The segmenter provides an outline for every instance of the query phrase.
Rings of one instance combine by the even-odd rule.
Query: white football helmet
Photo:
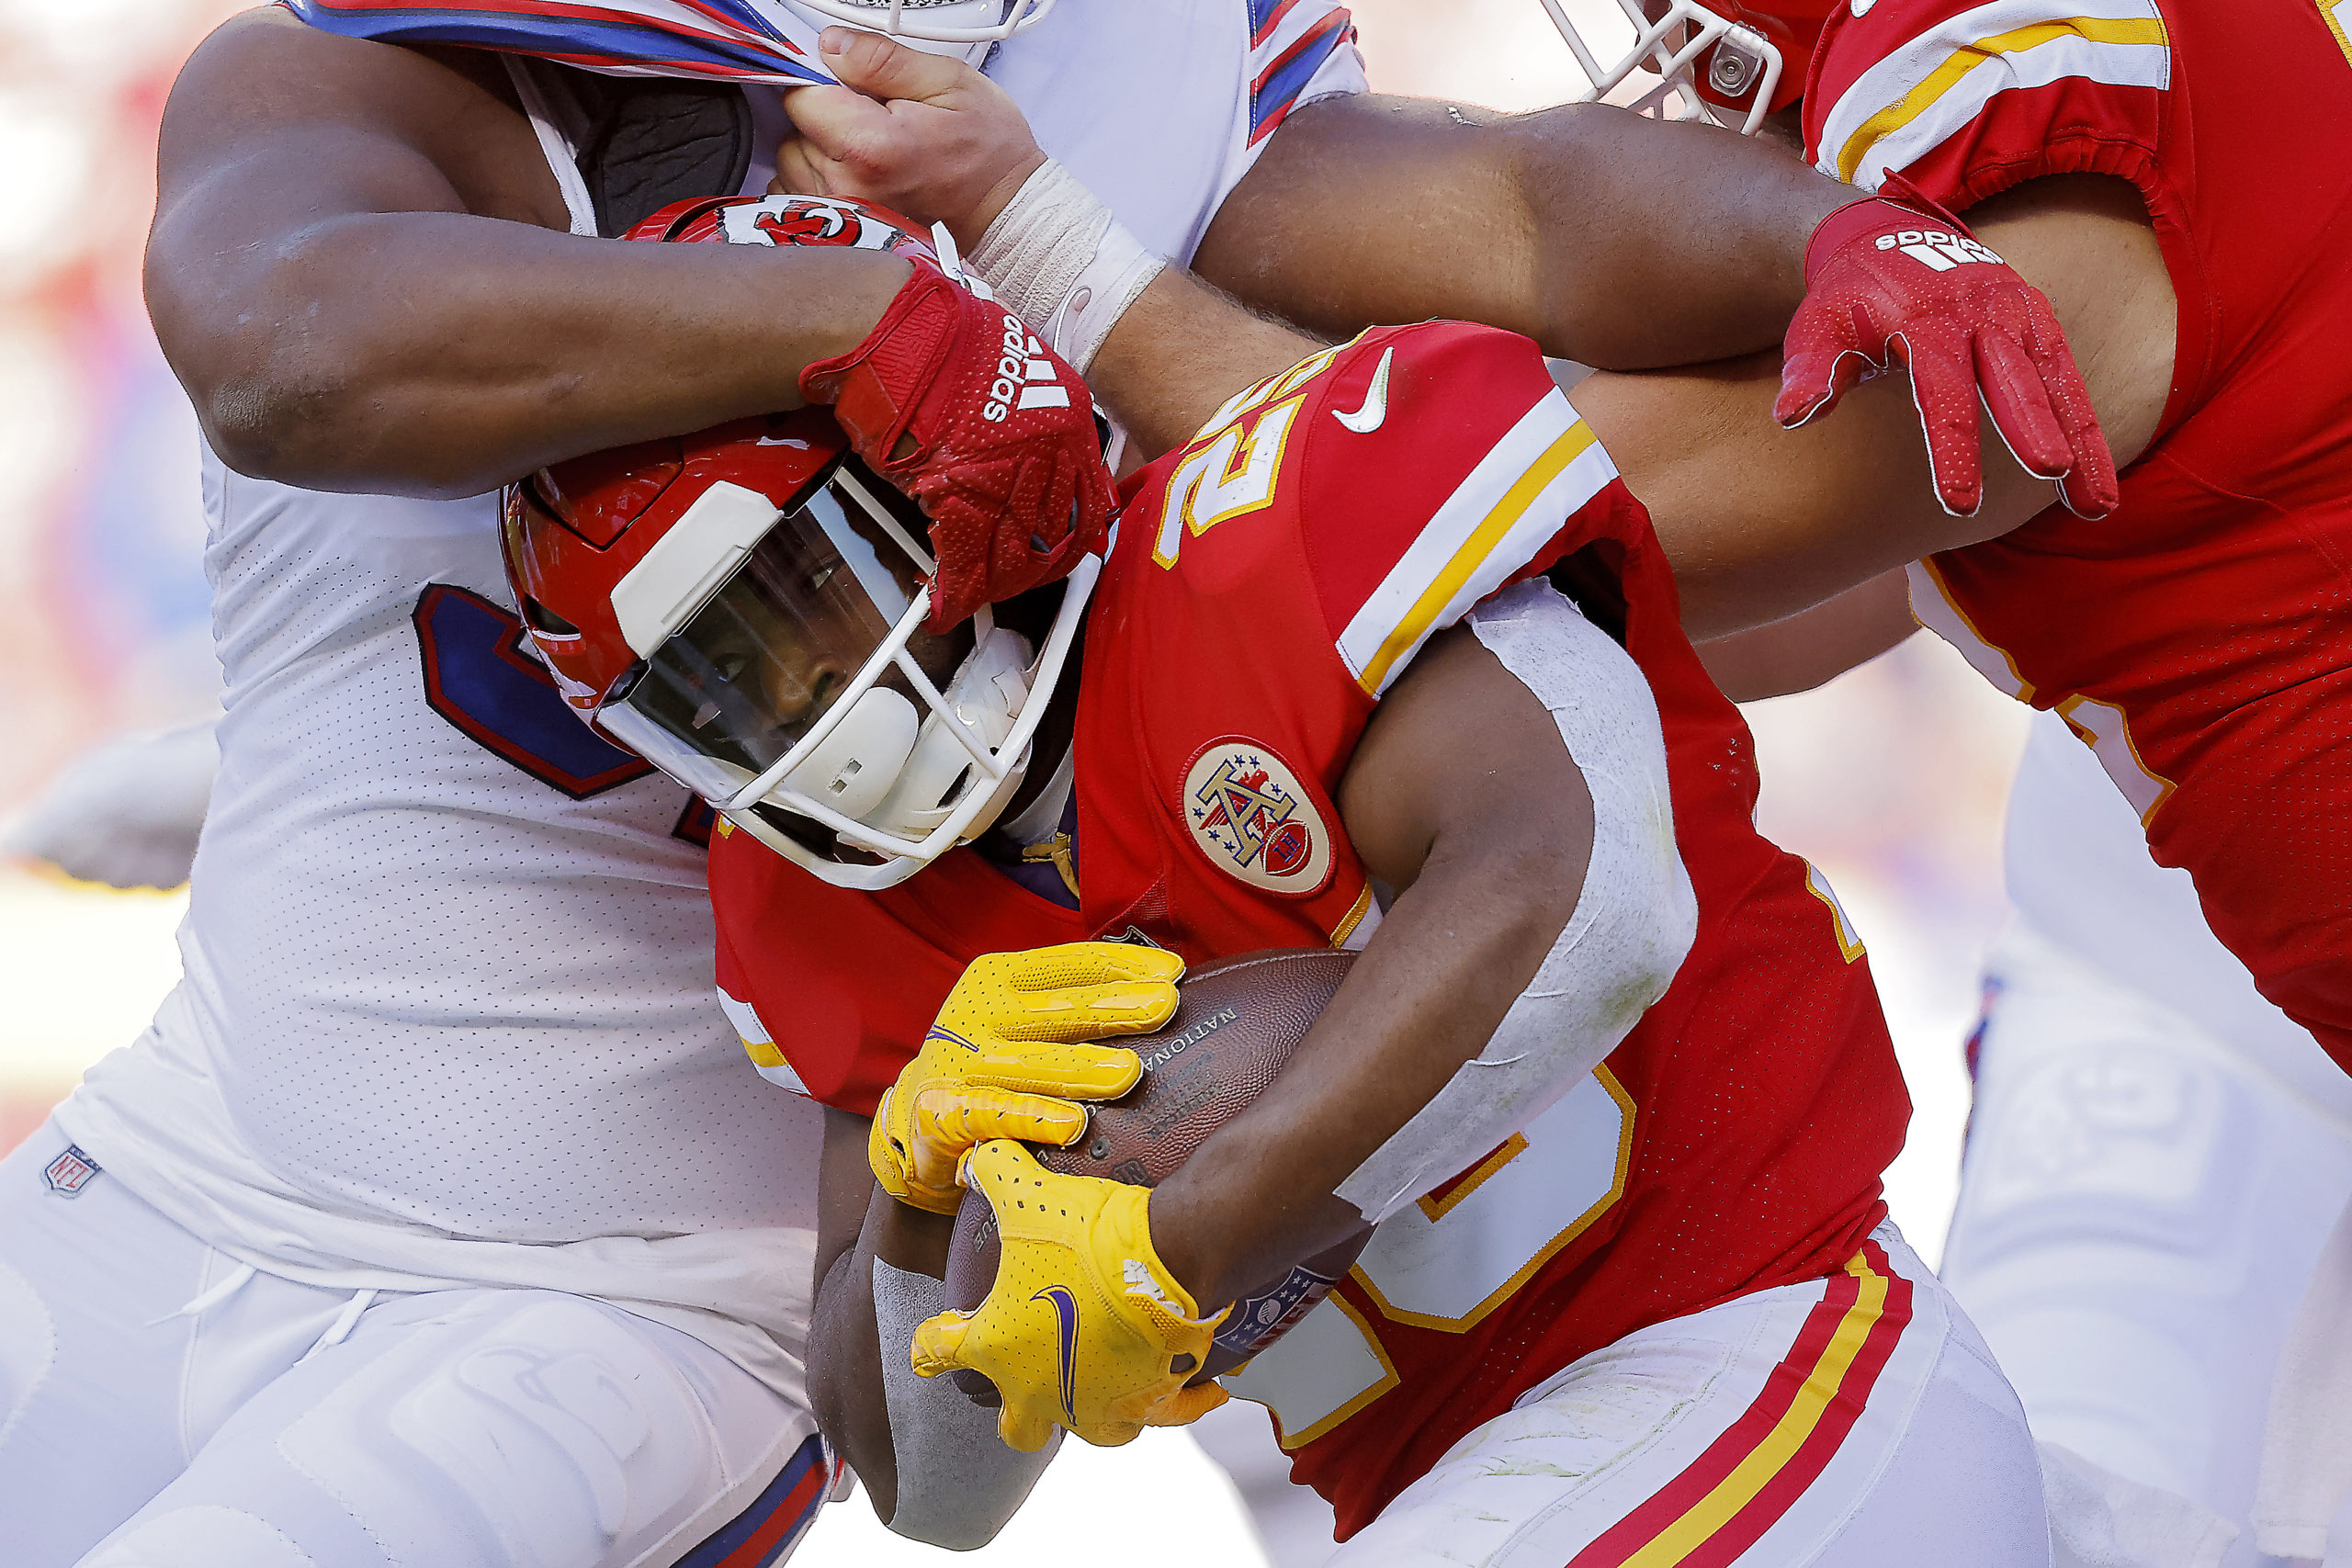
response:
[[[1743,6],[1736,0],[1614,0],[1634,29],[1631,48],[1586,36],[1604,31],[1589,19],[1580,28],[1572,13],[1579,0],[1540,0],[1589,85],[1578,101],[1600,101],[1639,71],[1658,78],[1625,107],[1661,118],[1712,120],[1753,134],[1767,115],[1793,99],[1801,89],[1812,37],[1818,31],[1821,14],[1836,0],[1774,0],[1768,8]],[[1603,52],[1613,55],[1613,63],[1603,64]]]

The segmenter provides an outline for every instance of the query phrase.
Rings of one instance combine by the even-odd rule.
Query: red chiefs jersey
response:
[[[1028,890],[974,850],[956,851],[895,889],[867,896],[826,886],[740,833],[717,841],[711,869],[722,990],[809,1094],[863,1115],[916,1048],[957,974],[978,953],[1140,931],[1194,963],[1253,950],[1359,942],[1377,915],[1333,801],[1366,720],[1425,641],[1504,584],[1545,570],[1645,671],[1663,716],[1678,843],[1700,902],[1698,938],[1673,985],[1600,1070],[1490,1156],[1385,1222],[1336,1293],[1229,1381],[1272,1408],[1299,1478],[1334,1500],[1342,1534],[1357,1529],[1459,1438],[1550,1373],[1637,1328],[1746,1292],[1836,1272],[1883,1215],[1878,1176],[1899,1147],[1909,1110],[1861,952],[1807,867],[1756,834],[1752,741],[1683,638],[1671,579],[1645,515],[1523,337],[1449,322],[1374,332],[1244,392],[1187,446],[1137,474],[1089,617],[1074,739],[1077,908]]]
[[[2122,476],[2122,506],[2096,524],[2052,508],[2019,530],[1913,567],[1914,608],[2007,692],[2066,716],[2140,811],[2156,860],[2192,872],[2210,922],[2272,998],[2352,1066],[2352,362],[2340,339],[2352,312],[2352,53],[2335,0],[1881,0],[1840,10],[1826,27],[1806,90],[1806,143],[1823,170],[1870,186],[1894,168],[1956,209],[2038,175],[2098,172],[2132,181],[2150,211],[2179,305],[2175,379],[2154,443]]]

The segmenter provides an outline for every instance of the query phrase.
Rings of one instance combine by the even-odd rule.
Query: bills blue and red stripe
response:
[[[310,26],[342,36],[388,42],[458,44],[539,57],[608,74],[695,77],[788,85],[831,83],[832,77],[816,65],[815,29],[779,7],[763,7],[747,0],[617,0],[599,5],[572,0],[473,0],[468,4],[435,5],[416,0],[277,0]]]
[[[1300,95],[1336,50],[1353,41],[1355,31],[1350,11],[1321,0],[1250,0],[1251,39],[1250,59],[1251,71],[1250,143],[1254,146],[1272,133],[1297,104]]]
[[[833,1463],[820,1438],[812,1435],[804,1442],[757,1499],[732,1521],[678,1561],[675,1568],[769,1568],[784,1560],[822,1507],[833,1478]]]

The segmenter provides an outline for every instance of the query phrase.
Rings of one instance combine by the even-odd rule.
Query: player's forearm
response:
[[[1220,1305],[1336,1242],[1364,1223],[1350,1180],[1488,1043],[1543,965],[1582,901],[1594,834],[1592,795],[1546,705],[1465,627],[1435,637],[1376,711],[1340,784],[1340,804],[1346,834],[1368,872],[1399,892],[1348,978],[1265,1094],[1213,1135],[1149,1201],[1154,1246],[1203,1307]]]
[[[1479,321],[1526,333],[1554,355],[1615,368],[1688,363],[1775,345],[1803,294],[1804,249],[1818,219],[1858,194],[1814,173],[1779,150],[1713,127],[1655,121],[1604,106],[1572,106],[1517,118],[1419,99],[1330,100],[1294,114],[1214,222],[1193,264],[1201,275],[1245,300],[1336,338],[1372,325],[1441,317]]]
[[[1861,194],[1815,173],[1774,146],[1713,126],[1649,119],[1597,105],[1531,116],[1512,126],[1515,183],[1532,220],[1541,327],[1531,334],[1551,354],[1616,370],[1705,361],[1777,345],[1804,293],[1806,243],[1821,219]]]
[[[1265,1094],[1213,1136],[1152,1195],[1149,1210],[1154,1245],[1168,1266],[1204,1308],[1225,1304],[1361,1228],[1365,1215],[1337,1190],[1483,1049],[1573,912],[1574,892],[1514,853],[1470,854],[1433,861],[1419,882],[1396,900],[1348,980]]]
[[[158,223],[147,286],[159,336],[221,458],[241,471],[322,490],[447,497],[479,493],[549,461],[801,404],[797,377],[806,365],[855,346],[908,276],[903,261],[851,250],[616,244],[461,213],[409,212],[331,218],[267,247],[210,245],[202,219]]]
[[[895,1480],[887,1410],[879,1376],[879,1357],[866,1250],[854,1246],[835,1257],[820,1282],[813,1309],[806,1363],[810,1407],[825,1438],[860,1476],[880,1514],[887,1517],[893,1500]]]
[[[1905,573],[1895,570],[1851,588],[1806,612],[1697,646],[1696,651],[1716,686],[1736,701],[1747,702],[1812,690],[1887,651],[1920,629],[1910,610]]]
[[[1186,442],[1226,400],[1260,380],[1286,369],[1324,345],[1316,340],[1250,312],[1190,275],[1170,266],[1155,278],[1111,331],[1088,372],[1089,386],[1127,431],[1136,455],[1148,461]]]

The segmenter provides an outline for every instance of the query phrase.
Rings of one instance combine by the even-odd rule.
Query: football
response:
[[[1069,1147],[1036,1147],[1039,1161],[1054,1170],[1152,1187],[1174,1172],[1207,1137],[1263,1092],[1344,980],[1354,954],[1316,949],[1262,952],[1217,962],[1191,972],[1179,983],[1179,1010],[1159,1032],[1122,1041],[1143,1057],[1144,1077],[1126,1096],[1096,1107],[1086,1134]],[[1230,1371],[1268,1347],[1327,1294],[1371,1235],[1368,1224],[1340,1243],[1238,1300],[1195,1382]],[[993,1281],[1000,1250],[993,1213],[981,1196],[968,1192],[956,1220],[945,1272],[945,1304],[961,1311],[978,1308]],[[967,1392],[982,1394],[986,1382],[974,1374],[958,1374]]]

